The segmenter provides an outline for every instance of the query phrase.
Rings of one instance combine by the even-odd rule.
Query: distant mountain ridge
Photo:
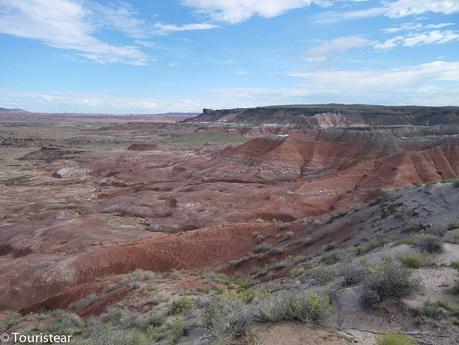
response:
[[[203,109],[203,114],[185,121],[192,122],[208,122],[235,123],[257,125],[277,125],[281,126],[313,128],[350,127],[395,126],[412,125],[421,126],[438,125],[459,124],[459,107],[454,106],[436,107],[414,106],[390,106],[355,104],[351,105],[343,104],[314,104],[312,105],[287,105],[246,108],[225,109],[219,110]]]
[[[73,118],[77,119],[82,118],[95,118],[99,119],[108,118],[130,120],[144,120],[148,121],[150,119],[173,119],[176,121],[183,120],[188,118],[195,117],[199,113],[188,113],[172,112],[152,114],[131,114],[127,113],[125,114],[95,113],[73,113],[69,112],[59,113],[37,112],[31,112],[21,109],[12,109],[0,107],[0,120],[13,121],[37,121],[53,119],[57,120],[60,119],[66,119]]]
[[[4,108],[0,107],[0,113],[24,113],[28,112],[22,109],[16,109]]]

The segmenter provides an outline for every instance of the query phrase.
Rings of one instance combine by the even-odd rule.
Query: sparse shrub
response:
[[[335,312],[335,308],[330,302],[328,296],[322,296],[315,294],[309,294],[302,291],[290,291],[282,291],[276,294],[269,294],[258,304],[259,312],[262,321],[276,322],[283,320],[299,320],[304,322],[319,323]]]
[[[283,239],[284,240],[290,240],[292,239],[294,235],[293,231],[288,231],[284,234]]]
[[[273,258],[269,266],[271,270],[280,270],[286,267],[287,266],[287,262],[284,260],[279,261]]]
[[[412,234],[410,235],[405,236],[402,238],[398,239],[395,243],[398,245],[402,245],[402,244],[410,246],[415,246],[418,241],[422,238],[419,234]]]
[[[356,266],[349,265],[344,268],[343,273],[343,279],[344,277],[343,284],[345,286],[351,286],[359,283],[362,282],[365,277],[365,269],[356,267]]]
[[[292,258],[292,263],[295,265],[299,263],[304,261],[306,258],[306,257],[302,255],[298,255]]]
[[[451,221],[448,223],[447,230],[449,231],[454,230],[459,228],[459,223],[455,221]]]
[[[149,327],[154,327],[162,325],[165,319],[165,315],[161,313],[153,313],[145,315],[131,311],[126,309],[116,307],[108,309],[105,313],[100,316],[100,321],[113,325],[120,329],[126,330],[131,329],[135,329],[145,331]]]
[[[389,333],[384,333],[377,336],[376,339],[377,345],[416,345],[416,342],[410,337],[402,333],[397,333],[387,332]]]
[[[93,293],[78,301],[76,301],[70,304],[68,307],[71,310],[76,310],[80,309],[85,308],[93,304],[97,299],[97,297],[95,293]]]
[[[426,318],[432,319],[437,321],[443,319],[444,319],[448,316],[447,315],[446,311],[442,308],[444,308],[444,304],[440,302],[432,302],[428,299],[424,304],[422,308],[418,311],[418,315],[421,319]]]
[[[263,267],[259,267],[255,272],[254,277],[255,278],[261,277],[267,274],[270,270],[270,269],[269,265],[265,264]]]
[[[459,280],[456,280],[454,285],[453,287],[453,291],[454,293],[459,295]]]
[[[188,298],[184,297],[174,301],[170,307],[168,313],[172,315],[182,313],[191,309],[193,309],[192,308],[194,304],[192,300]]]
[[[334,308],[331,304],[328,296],[320,296],[316,294],[313,294],[309,296],[303,295],[299,295],[294,298],[290,302],[288,311],[288,315],[293,319],[297,319],[304,322],[310,322],[317,323],[323,320],[330,315],[334,313]]]
[[[87,321],[87,327],[78,338],[72,339],[72,344],[83,345],[104,345],[108,344],[113,345],[124,345],[128,344],[133,345],[145,345],[151,342],[143,332],[135,329],[127,331],[114,328],[111,324],[102,322],[99,318],[92,318]]]
[[[287,223],[282,223],[279,227],[280,230],[287,230],[289,228],[289,224]],[[292,234],[293,236],[293,233]]]
[[[430,266],[434,263],[433,262],[431,257],[424,253],[416,253],[414,254],[400,257],[400,260],[403,265],[410,268],[417,268]]]
[[[301,275],[304,274],[305,270],[306,269],[302,266],[298,267],[296,267],[290,270],[289,275],[293,278]]]
[[[383,246],[386,242],[382,239],[373,239],[373,240],[362,243],[355,247],[354,246],[354,251],[356,255],[364,255],[376,248]]]
[[[264,244],[264,243],[256,246],[253,251],[255,253],[270,252],[273,248],[273,246],[269,244]]]
[[[437,253],[442,252],[443,248],[442,244],[442,240],[440,238],[433,236],[427,236],[417,241],[416,246],[422,251],[432,253]]]
[[[218,296],[209,304],[205,313],[205,323],[209,328],[211,333],[216,340],[223,341],[241,333],[254,321],[256,320],[256,315],[249,319],[247,316],[241,317],[245,304],[242,298],[235,292],[225,290],[223,293]]]
[[[119,283],[115,282],[110,284],[109,284],[105,286],[104,291],[104,292],[108,293],[113,291],[114,290],[119,287]]]
[[[7,311],[3,313],[5,318],[2,320],[0,320],[0,332],[4,332],[11,326],[15,324],[21,319],[21,315],[17,312],[13,311]]]
[[[281,247],[274,247],[268,252],[273,255],[277,255],[281,254],[285,252],[285,248]]]
[[[309,246],[314,243],[314,240],[312,238],[308,237],[307,237],[301,241],[302,245],[306,247]]]
[[[251,260],[256,257],[253,255],[247,255],[242,257],[241,257],[237,259],[232,260],[229,262],[231,266],[238,267],[247,262]]]
[[[265,239],[265,236],[257,231],[253,233],[253,235],[259,244],[261,242]]]
[[[79,332],[80,327],[82,326],[82,322],[79,316],[75,314],[62,310],[55,310],[49,314],[54,318],[53,322],[46,325],[46,329],[49,333],[60,334],[73,334]]]
[[[143,281],[148,280],[154,278],[154,273],[150,271],[146,271],[139,269],[137,269],[130,275],[131,281]]]
[[[181,278],[181,274],[180,272],[176,270],[172,270],[170,274],[171,279],[176,280],[180,280]]]
[[[335,277],[335,273],[331,268],[327,267],[320,266],[315,268],[311,271],[311,277],[315,280],[316,284],[320,285],[324,285],[332,281]]]
[[[420,283],[418,279],[414,278],[412,271],[398,264],[391,259],[386,257],[381,262],[377,267],[369,272],[367,276],[365,285],[360,299],[362,306],[367,308],[375,306],[384,299],[389,298],[401,298],[409,295],[420,287]]]
[[[321,257],[320,261],[326,265],[331,265],[336,263],[340,261],[342,258],[340,254],[336,252],[332,252]]]

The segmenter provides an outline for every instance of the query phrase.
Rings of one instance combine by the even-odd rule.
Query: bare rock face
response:
[[[157,150],[159,147],[160,146],[156,144],[144,143],[133,143],[135,144],[131,144],[128,148],[128,150],[135,151],[148,151]]]

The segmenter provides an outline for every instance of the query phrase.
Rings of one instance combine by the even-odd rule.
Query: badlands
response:
[[[319,105],[205,111],[201,114],[165,114],[159,117],[31,113],[0,108],[0,332],[72,334],[74,344],[368,344],[393,339],[392,344],[459,344],[459,108],[444,108]]]

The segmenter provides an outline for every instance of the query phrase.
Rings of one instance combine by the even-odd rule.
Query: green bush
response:
[[[451,221],[448,223],[447,230],[451,231],[449,230],[454,230],[459,228],[459,223],[455,221]]]
[[[376,339],[377,345],[416,345],[416,342],[410,337],[402,333],[395,333],[387,332],[389,333],[384,333],[377,336]]]
[[[253,293],[255,297],[251,301],[252,304],[246,304],[249,300],[244,296],[231,291],[224,290],[222,294],[216,297],[208,306],[204,316],[204,323],[209,329],[214,340],[218,342],[224,342],[237,335],[242,334],[253,322],[275,322],[283,320],[299,320],[304,322],[319,323],[335,312],[335,308],[330,302],[328,296],[320,296],[316,294],[308,294],[303,291],[282,290],[275,293],[272,293],[266,290],[258,290]]]
[[[219,341],[224,341],[242,333],[251,323],[255,321],[255,318],[250,318],[242,317],[245,304],[241,296],[234,292],[225,290],[223,293],[218,296],[209,304],[205,313],[205,325],[209,328],[213,338]]]
[[[335,273],[331,268],[327,267],[320,266],[315,268],[310,272],[311,276],[315,281],[317,285],[325,285],[330,282],[335,278]]]
[[[343,273],[343,286],[351,286],[359,283],[363,281],[365,277],[365,269],[356,267],[356,266],[349,265],[344,268]]]
[[[334,308],[331,304],[328,296],[320,296],[316,294],[309,295],[311,296],[301,295],[295,296],[290,302],[287,314],[289,318],[296,319],[305,322],[310,322],[317,323],[327,318],[327,317],[335,312]]]
[[[427,236],[417,241],[416,246],[422,251],[432,253],[439,253],[443,251],[442,241],[439,237],[433,236]]]
[[[78,315],[62,310],[55,310],[49,314],[54,318],[54,321],[46,325],[46,329],[49,333],[60,334],[66,334],[71,335],[79,332],[80,328],[82,325],[82,321]]]
[[[335,312],[335,308],[330,302],[328,296],[322,296],[315,294],[309,294],[302,291],[282,291],[275,294],[267,294],[260,302],[257,306],[259,315],[261,321],[277,322],[283,320],[299,320],[304,322],[319,323]]]
[[[174,301],[170,307],[168,313],[172,315],[173,315],[185,312],[191,309],[193,309],[192,308],[194,304],[192,300],[188,298],[184,297]]]
[[[403,265],[407,267],[413,268],[417,268],[430,266],[433,264],[432,260],[427,254],[423,253],[416,253],[416,254],[400,257],[400,260]]]
[[[423,306],[418,312],[418,316],[422,318],[427,318],[435,320],[439,320],[447,318],[447,314],[445,310],[444,311],[445,304],[441,302],[432,302],[428,299],[423,305]]]
[[[379,238],[378,239],[374,239],[370,241],[366,242],[364,242],[355,247],[354,246],[354,251],[355,255],[364,255],[376,248],[381,247],[386,243],[383,239]]]
[[[413,272],[410,270],[398,264],[391,259],[386,257],[381,262],[375,269],[369,271],[360,300],[363,307],[373,307],[386,298],[396,298],[398,299],[409,295],[420,288],[420,284],[419,280],[413,277]]]
[[[76,310],[81,309],[88,307],[96,302],[97,298],[96,294],[94,293],[91,294],[82,299],[71,303],[68,307],[68,309],[72,310]]]

